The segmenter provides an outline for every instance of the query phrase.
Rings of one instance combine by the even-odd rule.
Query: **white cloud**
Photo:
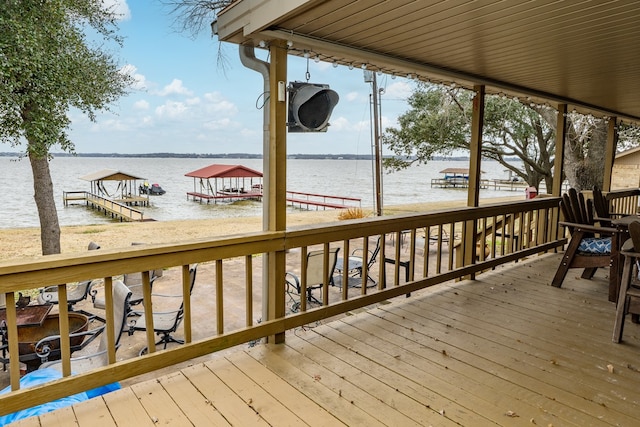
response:
[[[359,99],[359,93],[354,91],[352,92],[350,92],[345,96],[346,100],[350,102],[355,101]]]
[[[407,99],[413,92],[413,85],[406,81],[397,81],[387,86],[383,99],[386,97],[400,99]]]
[[[102,0],[102,3],[105,10],[111,11],[115,18],[121,21],[123,21],[131,19],[131,12],[129,8],[126,0]]]
[[[255,129],[245,128],[244,128],[240,131],[240,135],[243,137],[254,137],[259,134],[258,133]]]
[[[138,110],[148,110],[150,106],[149,102],[148,102],[145,100],[139,100],[134,103],[134,108]]]
[[[205,122],[203,125],[204,128],[210,130],[221,130],[225,129],[228,130],[232,123],[230,118],[222,118],[222,119],[212,120]]]
[[[125,64],[120,70],[121,73],[125,73],[132,77],[134,81],[131,88],[138,90],[146,90],[147,85],[146,78],[143,74],[138,73],[137,67],[131,64]]]
[[[174,79],[171,83],[167,85],[161,90],[156,92],[155,94],[161,96],[166,96],[175,94],[180,95],[184,95],[191,96],[193,92],[183,86],[183,82],[178,79]]]
[[[186,106],[183,102],[171,101],[167,101],[165,104],[158,106],[155,110],[156,115],[162,118],[169,118],[174,119],[178,118],[183,117],[188,110]]]
[[[233,115],[237,114],[238,110],[237,106],[233,103],[224,98],[221,93],[217,92],[213,92],[204,94],[204,98],[206,102],[205,107],[207,114],[211,114],[226,113],[226,115]]]

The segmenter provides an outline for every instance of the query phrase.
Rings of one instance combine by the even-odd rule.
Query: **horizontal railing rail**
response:
[[[354,220],[289,229],[281,232],[263,232],[173,244],[135,246],[119,249],[46,256],[30,260],[14,260],[0,263],[0,292],[6,296],[9,373],[13,391],[0,397],[0,414],[6,414],[41,403],[150,372],[224,349],[272,336],[276,337],[288,330],[345,313],[454,279],[477,274],[504,263],[556,249],[567,241],[558,234],[558,198],[549,197],[531,200],[429,213]],[[116,362],[113,323],[113,309],[107,299],[106,321],[110,364],[86,373],[71,375],[69,340],[60,342],[64,378],[36,387],[21,390],[19,365],[10,361],[19,359],[14,293],[40,286],[59,285],[60,336],[68,335],[66,286],[59,284],[104,278],[105,292],[109,296],[113,279],[123,274],[177,267],[181,269],[184,306],[183,332],[186,344],[159,351],[155,350],[149,274],[143,272],[145,316],[149,354]],[[193,340],[193,333],[200,325],[194,324],[193,313],[203,302],[192,299],[188,287],[189,265],[212,263],[215,281],[201,285],[209,287],[208,294],[216,296],[211,311],[215,319],[215,334]],[[224,293],[240,288],[245,295],[245,326],[229,328],[225,316]],[[314,286],[314,300],[309,299],[306,281],[307,253],[322,250],[324,278],[319,287]],[[277,272],[265,296],[253,283],[254,270],[263,263],[254,261],[261,254],[268,254]],[[331,274],[330,250],[336,248],[344,266],[348,266],[349,258],[356,250],[362,256],[363,268],[356,272],[347,269]],[[258,322],[253,320],[254,293],[267,300],[272,317]],[[288,293],[285,284],[285,270],[301,277],[300,292]],[[225,274],[232,262],[243,264],[245,274]],[[370,254],[374,249],[378,235],[380,243],[376,261],[369,266]],[[350,288],[349,279],[359,279],[360,286]]]
[[[615,190],[607,193],[605,196],[611,207],[611,211],[617,214],[633,215],[638,213],[640,189],[619,190]]]

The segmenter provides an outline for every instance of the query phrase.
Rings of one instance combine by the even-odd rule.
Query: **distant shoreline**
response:
[[[52,157],[87,157],[126,158],[201,158],[224,159],[263,159],[263,154],[243,153],[166,153],[162,152],[158,153],[138,153],[134,154],[124,153],[77,153],[73,154],[64,152],[52,153]],[[287,156],[288,159],[337,160],[372,160],[373,156],[369,154],[291,154]],[[468,160],[468,157],[435,157],[431,160],[442,160],[449,161]],[[19,157],[23,154],[14,152],[0,152],[0,157]],[[410,157],[406,157],[405,160],[414,160]],[[386,158],[392,158],[395,156],[383,156]]]
[[[263,159],[263,154],[243,153],[136,153],[75,153],[60,152],[56,153],[51,153],[53,157],[89,157],[98,158],[102,157],[109,158],[200,158],[223,159]],[[289,154],[286,159],[334,160],[372,160],[373,156],[369,154],[304,154],[301,153],[297,154]],[[469,156],[435,156],[428,161],[469,161]],[[21,157],[25,154],[17,152],[0,152],[0,157]],[[406,156],[401,159],[408,160],[415,160],[414,156]],[[514,157],[505,159],[508,161],[519,161],[520,159]],[[383,158],[395,158],[398,156],[388,155],[384,155]]]

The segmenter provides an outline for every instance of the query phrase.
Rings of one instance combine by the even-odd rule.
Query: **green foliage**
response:
[[[385,166],[394,170],[402,169],[413,163],[426,163],[437,155],[447,155],[460,150],[468,150],[471,133],[471,126],[473,92],[462,89],[421,83],[409,99],[410,110],[398,118],[400,128],[388,128],[383,138],[383,142],[397,157],[385,161]],[[483,157],[496,160],[532,185],[537,187],[540,181],[551,177],[554,151],[554,130],[543,117],[546,112],[544,107],[531,108],[516,101],[496,96],[486,96],[483,130]],[[524,167],[520,169],[515,168],[507,159],[517,157],[523,161]]]
[[[435,85],[421,84],[411,96],[408,101],[410,109],[398,118],[400,128],[388,128],[386,132],[382,137],[382,142],[399,157],[392,159],[385,160],[385,166],[394,170],[398,170],[407,167],[413,161],[403,160],[403,156],[414,156],[418,164],[427,162],[432,159],[434,155],[447,155],[457,149],[468,148],[468,143],[470,131],[471,103],[471,96],[469,92],[457,90],[447,90]]]
[[[59,145],[63,150],[73,152],[74,146],[67,134],[70,123],[67,113],[72,107],[84,112],[93,122],[97,111],[103,110],[125,93],[133,78],[120,71],[119,67],[103,46],[110,42],[121,43],[115,32],[116,18],[110,11],[102,9],[102,2],[91,0],[4,0],[0,12],[0,135],[1,141],[16,147],[26,140],[28,155],[40,158],[47,157],[52,146]],[[88,30],[93,40],[101,41],[102,46],[92,46],[87,35]]]

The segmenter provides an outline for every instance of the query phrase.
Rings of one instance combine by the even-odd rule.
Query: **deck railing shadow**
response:
[[[53,285],[103,277],[107,296],[114,277],[124,274],[179,266],[181,270],[185,313],[182,328],[185,344],[156,352],[153,328],[146,330],[149,354],[116,362],[112,325],[113,310],[106,310],[110,365],[81,375],[71,375],[69,363],[70,352],[69,343],[62,339],[61,348],[64,378],[38,387],[20,390],[19,364],[10,363],[11,393],[0,397],[0,414],[5,414],[74,393],[130,378],[221,350],[267,337],[276,342],[283,339],[285,331],[361,308],[457,278],[471,276],[501,264],[516,261],[524,257],[555,250],[566,243],[563,233],[557,228],[559,198],[550,197],[530,200],[428,213],[356,220],[291,229],[279,232],[263,232],[173,244],[136,246],[98,252],[48,256],[30,260],[16,260],[0,263],[0,292],[6,296],[9,361],[19,359],[14,293],[38,286]],[[287,313],[287,295],[285,291],[284,272],[293,269],[302,270],[304,255],[310,249],[340,247],[339,256],[346,257],[356,246],[365,249],[374,236],[383,236],[378,262],[361,275],[371,274],[378,282],[372,287],[330,289],[329,280],[321,286],[322,304],[316,307],[301,305],[297,313]],[[189,266],[195,263],[211,263],[215,272],[213,280],[206,280],[195,288],[209,287],[215,298],[212,317],[217,335],[193,340],[193,330],[199,327],[193,323],[193,311],[199,308],[199,302],[193,301],[188,291]],[[500,240],[499,232],[506,233],[504,227],[486,227],[488,223],[499,224],[497,218],[513,218],[524,238],[507,251],[491,250],[490,256],[477,254],[478,235],[485,241]],[[238,286],[245,291],[245,327],[228,330],[225,320],[225,292],[238,292]],[[254,282],[254,272],[262,254],[269,254],[264,264],[271,263],[266,294]],[[253,315],[254,293],[266,299],[270,318],[257,322]],[[65,318],[65,288],[60,286],[60,327],[63,337],[69,326]],[[244,275],[225,275],[225,265],[231,261],[244,263]],[[148,273],[143,273],[145,307],[152,301]],[[429,238],[432,229],[438,232],[435,242]],[[150,326],[153,322],[150,315],[146,321]],[[343,271],[344,279],[350,273]],[[302,294],[306,293],[304,280]]]

